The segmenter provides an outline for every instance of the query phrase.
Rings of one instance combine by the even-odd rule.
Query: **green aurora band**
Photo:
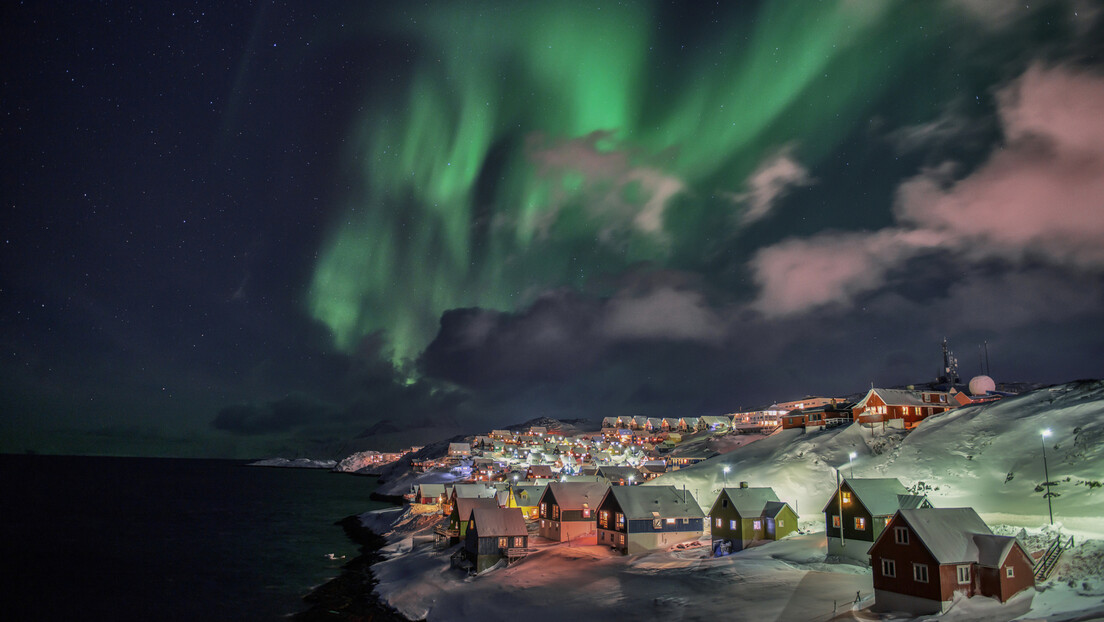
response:
[[[615,274],[639,264],[693,269],[696,239],[719,224],[735,231],[741,206],[737,200],[707,201],[705,197],[742,192],[747,178],[763,160],[789,144],[804,165],[814,165],[869,116],[880,95],[908,77],[901,68],[931,49],[922,29],[939,16],[915,2],[795,2],[770,2],[684,41],[646,4],[615,8],[559,3],[488,5],[448,3],[382,20],[375,13],[363,36],[410,42],[417,53],[400,91],[370,93],[355,124],[348,159],[360,184],[348,197],[319,254],[309,291],[309,312],[331,330],[337,347],[352,351],[366,334],[384,331],[396,365],[413,359],[434,338],[442,312],[472,306],[516,310],[550,287],[582,287],[595,276]]]

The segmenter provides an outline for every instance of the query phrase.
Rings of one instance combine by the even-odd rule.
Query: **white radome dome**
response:
[[[984,375],[980,375],[970,379],[968,387],[970,394],[976,396],[985,394],[992,391],[995,391],[996,387],[994,380],[988,376]]]

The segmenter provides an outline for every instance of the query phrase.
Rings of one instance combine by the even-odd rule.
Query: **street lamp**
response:
[[[849,455],[849,459],[850,475],[854,480],[853,465],[853,459],[857,456],[856,452],[850,452]]]
[[[723,469],[725,487],[727,488],[727,474],[728,474],[730,470],[730,466],[724,466]]]
[[[629,486],[632,486],[633,484],[634,479],[634,475],[629,475],[628,478]]]
[[[1051,436],[1051,429],[1044,429],[1041,433],[1041,440],[1043,456],[1045,482],[1046,492],[1045,496],[1048,502],[1048,508],[1050,519],[1050,524],[1053,525],[1053,514],[1051,498],[1052,494],[1050,490],[1050,482],[1045,451],[1045,439]]]

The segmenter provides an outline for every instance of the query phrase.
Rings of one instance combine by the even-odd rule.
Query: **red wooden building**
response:
[[[895,423],[905,429],[911,429],[926,417],[955,408],[958,404],[948,393],[937,391],[873,388],[852,408],[854,420],[860,423]]]
[[[1034,586],[1033,564],[1030,556],[1015,537],[994,535],[972,508],[926,508],[899,510],[870,549],[875,599],[874,612],[901,611],[917,615],[946,612],[956,593],[966,597],[989,596],[1003,602],[1025,589]]]

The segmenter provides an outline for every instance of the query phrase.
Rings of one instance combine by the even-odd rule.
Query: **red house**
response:
[[[901,611],[916,615],[946,612],[956,593],[967,597],[986,596],[998,599],[1002,603],[1023,590],[1034,586],[1033,564],[1030,556],[1014,537],[994,535],[972,508],[926,508],[899,510],[870,549],[875,599],[873,610],[878,612]]]
[[[946,392],[897,389],[872,388],[852,409],[854,420],[860,423],[887,423],[910,430],[926,417],[957,407],[958,403]]]

